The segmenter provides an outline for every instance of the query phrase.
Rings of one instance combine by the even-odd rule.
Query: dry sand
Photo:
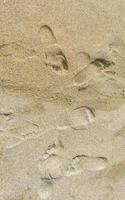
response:
[[[119,0],[115,1],[111,0],[0,0],[0,200],[84,200],[125,200],[125,11],[125,0]]]

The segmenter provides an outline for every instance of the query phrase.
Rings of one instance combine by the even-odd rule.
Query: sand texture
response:
[[[0,200],[125,200],[125,0],[0,0]]]

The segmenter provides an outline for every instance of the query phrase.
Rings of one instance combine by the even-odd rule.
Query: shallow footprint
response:
[[[44,25],[40,27],[39,33],[41,41],[44,46],[46,46],[56,43],[56,38],[53,31],[52,30],[48,25]]]
[[[33,49],[29,47],[28,46],[28,45],[21,41],[16,41],[18,42],[13,42],[6,44],[0,45],[0,56],[1,58],[8,57],[13,57],[15,59],[20,60],[28,58],[31,58],[35,56],[36,55],[36,51]]]
[[[68,62],[66,57],[63,52],[61,47],[58,44],[56,38],[52,29],[47,25],[44,25],[40,27],[39,33],[41,40],[41,42],[44,48],[45,58],[45,63],[47,67],[51,67],[52,70],[58,74],[63,75],[66,70],[68,70]]]
[[[45,49],[45,55],[46,57],[45,62],[46,66],[50,66],[56,73],[61,74],[66,71],[68,70],[68,62],[66,57],[63,52],[61,48],[58,44],[52,44],[54,45],[47,46]]]
[[[50,156],[49,158],[43,161],[43,160],[40,161],[38,165],[38,168],[40,172],[41,178],[44,181],[52,182],[54,179],[58,179],[64,176],[64,168],[63,163],[61,157],[57,156]]]
[[[114,62],[105,58],[101,57],[103,58],[96,58],[90,63],[92,64],[96,66],[96,67],[101,69],[105,69],[115,64],[114,63]]]
[[[6,128],[8,123],[13,117],[13,113],[11,112],[0,112],[0,136],[4,135],[5,133]]]
[[[39,126],[36,124],[32,122],[21,118],[16,118],[17,117],[13,118],[13,119],[9,121],[7,128],[8,133],[9,131],[9,135],[10,137],[14,137],[24,140],[22,139],[26,140],[24,139],[29,139],[37,137],[39,132]]]
[[[42,158],[42,160],[46,160],[47,159],[51,156],[55,156],[58,155],[63,151],[64,147],[61,140],[59,139],[57,139],[57,141],[51,145],[48,146],[47,150],[43,153]]]
[[[9,120],[5,121],[5,126],[1,128],[3,128],[4,129],[0,131],[1,135],[0,136],[4,138],[3,139],[2,141],[6,149],[11,149],[19,145],[23,142],[27,140],[29,140],[38,137],[40,133],[39,132],[39,126],[36,124],[27,120],[21,118],[15,117],[12,116],[13,117],[9,118],[7,119]],[[11,116],[11,114],[9,115]],[[8,117],[10,116],[6,116]]]
[[[74,86],[78,87],[80,89],[88,87],[91,83],[94,78],[96,73],[97,73],[97,69],[95,68],[93,64],[89,64],[86,66],[77,73],[75,75],[73,79],[74,81]]]
[[[88,126],[89,125],[95,121],[95,113],[93,109],[88,107],[82,106],[84,107],[75,108],[77,109],[72,110],[69,114],[68,120],[71,128],[78,130],[87,128]]]
[[[51,184],[45,184],[43,185],[37,189],[37,193],[39,197],[39,199],[38,200],[46,199],[50,198],[50,197],[52,194],[52,188]]]
[[[41,179],[45,181],[50,181],[50,182],[55,179],[58,179],[64,176],[64,169],[63,160],[61,156],[60,155],[64,148],[64,147],[60,139],[57,139],[57,141],[51,145],[49,145],[49,146],[40,159],[38,165],[39,170],[41,175]]]
[[[107,158],[103,157],[95,157],[84,155],[77,155],[79,156],[75,156],[72,160],[72,161],[71,165],[67,171],[67,174],[65,175],[70,176],[75,175],[83,173],[87,171],[93,172],[97,172],[102,170],[106,168],[107,164]]]
[[[91,63],[91,58],[89,54],[83,51],[81,51],[76,54],[77,66],[79,69],[82,69],[86,66]]]

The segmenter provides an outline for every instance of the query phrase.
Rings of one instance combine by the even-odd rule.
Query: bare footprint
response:
[[[95,55],[91,55],[91,57],[88,53],[82,52],[80,52],[77,56],[80,63],[80,65],[78,65],[80,70],[76,74],[74,77],[74,87],[75,85],[78,89],[80,91],[87,88],[88,87],[92,85],[95,80],[99,80],[97,78],[101,76],[105,77],[103,78],[109,77],[109,78],[114,76],[115,72],[113,67],[111,67],[115,65],[114,58],[113,60],[110,54],[111,54],[111,52],[107,52],[109,51],[105,48],[100,51],[96,52]],[[85,62],[86,64],[86,65],[84,64]]]
[[[13,117],[13,112],[8,112],[10,111],[6,112],[0,112],[0,136],[4,135],[5,132],[4,132],[6,128],[8,123]]]
[[[29,46],[21,41],[16,41],[18,42],[13,42],[6,44],[4,44],[0,45],[0,56],[1,58],[8,57],[13,57],[15,59],[19,60],[32,57],[36,55],[36,53],[34,49],[27,47]]]
[[[83,69],[85,67],[89,64],[91,63],[91,57],[90,56],[87,52],[81,51],[76,54],[77,66],[79,69]]]
[[[69,115],[68,120],[71,128],[78,130],[87,128],[89,125],[95,121],[95,113],[93,109],[88,107],[82,106],[84,107],[80,107],[75,109],[69,113]]]
[[[72,160],[71,166],[69,167],[67,171],[66,176],[70,176],[80,174],[85,172],[86,173],[87,171],[92,172],[97,172],[102,170],[106,168],[107,164],[107,158],[103,157],[96,157],[84,155],[77,155],[79,156],[75,156]]]
[[[52,194],[52,186],[49,184],[45,184],[44,182],[44,185],[43,185],[37,189],[37,193],[39,197],[39,200],[46,199],[50,198],[50,197]]]
[[[45,50],[45,54],[46,58],[45,62],[46,66],[50,66],[52,70],[53,69],[56,73],[61,73],[61,75],[64,71],[68,70],[68,62],[61,48],[58,44],[54,44],[50,46],[48,46]]]
[[[11,120],[9,122],[6,130],[8,130],[10,137],[16,137],[20,139],[28,139],[32,138],[37,137],[38,132],[39,128],[40,127],[36,124],[27,120],[20,118],[16,118],[16,117]]]
[[[65,169],[63,165],[63,159],[62,161],[61,157],[57,156],[50,156],[49,158],[43,161],[39,162],[39,163],[38,167],[40,172],[41,178],[44,181],[48,181],[52,182],[54,180],[59,179],[64,176],[64,169]]]
[[[63,152],[64,147],[61,140],[59,139],[57,139],[57,141],[51,145],[48,146],[47,150],[43,153],[42,158],[42,160],[46,160],[47,159],[51,156],[56,156],[60,154],[61,154],[62,150]]]
[[[60,155],[64,147],[61,141],[62,140],[57,140],[56,142],[51,145],[49,145],[49,146],[39,161],[38,167],[41,175],[41,179],[45,181],[45,180],[50,181],[55,180],[53,179],[58,179],[64,176],[64,169],[63,160],[61,156]]]
[[[3,135],[4,143],[6,149],[11,149],[20,144],[24,141],[30,139],[32,139],[38,137],[39,131],[39,127],[38,125],[34,123],[21,118],[15,117],[10,114],[8,115],[10,116],[6,116],[6,117],[2,123],[1,130],[0,129],[1,134],[1,138]]]
[[[52,70],[58,74],[63,75],[66,70],[68,70],[68,62],[66,56],[65,56],[61,47],[62,46],[59,46],[53,31],[48,25],[44,25],[40,27],[39,33],[41,40],[42,45],[43,45],[45,56],[45,62],[46,66],[51,68]]]
[[[75,75],[73,79],[74,79],[74,86],[78,87],[80,89],[84,88],[83,89],[89,86],[94,78],[95,74],[96,74],[97,70],[94,66],[93,68],[93,64],[89,64],[82,69]]]
[[[41,41],[42,45],[43,43],[43,46],[47,47],[46,46],[53,44],[57,42],[56,39],[56,38],[53,31],[52,30],[48,25],[42,25],[40,28],[39,33]]]
[[[54,151],[55,148],[56,150],[56,146],[55,145],[51,145],[45,153],[39,161],[38,163],[38,167],[42,181],[46,182],[47,183],[53,183],[54,180],[57,180],[61,178],[77,175],[88,172],[97,172],[102,170],[106,168],[108,162],[107,158],[103,157],[98,157],[83,155],[78,155],[74,157],[70,160],[69,158],[66,159],[64,155],[60,157],[60,153]],[[50,151],[47,154],[46,152]],[[47,156],[44,155],[46,154]]]

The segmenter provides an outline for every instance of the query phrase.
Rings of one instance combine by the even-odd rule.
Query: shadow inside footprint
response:
[[[90,63],[93,64],[98,67],[103,69],[107,68],[112,65],[114,65],[114,62],[109,60],[107,60],[103,58],[96,58],[95,60]]]
[[[59,179],[64,176],[64,169],[63,160],[61,156],[60,155],[63,150],[64,147],[60,139],[57,139],[57,141],[51,145],[48,146],[48,148],[43,154],[39,161],[38,166],[41,175],[41,179],[46,182],[51,183],[52,183],[53,180]]]
[[[45,63],[46,65],[51,67],[55,72],[63,72],[64,70],[68,70],[68,62],[66,57],[63,52],[61,48],[58,44],[52,44],[54,45],[47,46],[47,48],[45,50],[45,54],[46,58]]]
[[[68,62],[66,57],[63,52],[61,47],[58,44],[57,40],[53,31],[48,25],[44,25],[40,27],[39,33],[42,45],[43,45],[45,56],[45,62],[46,66],[50,66],[53,71],[59,73],[57,74],[61,73],[61,75],[62,75],[64,71],[68,70]]]

